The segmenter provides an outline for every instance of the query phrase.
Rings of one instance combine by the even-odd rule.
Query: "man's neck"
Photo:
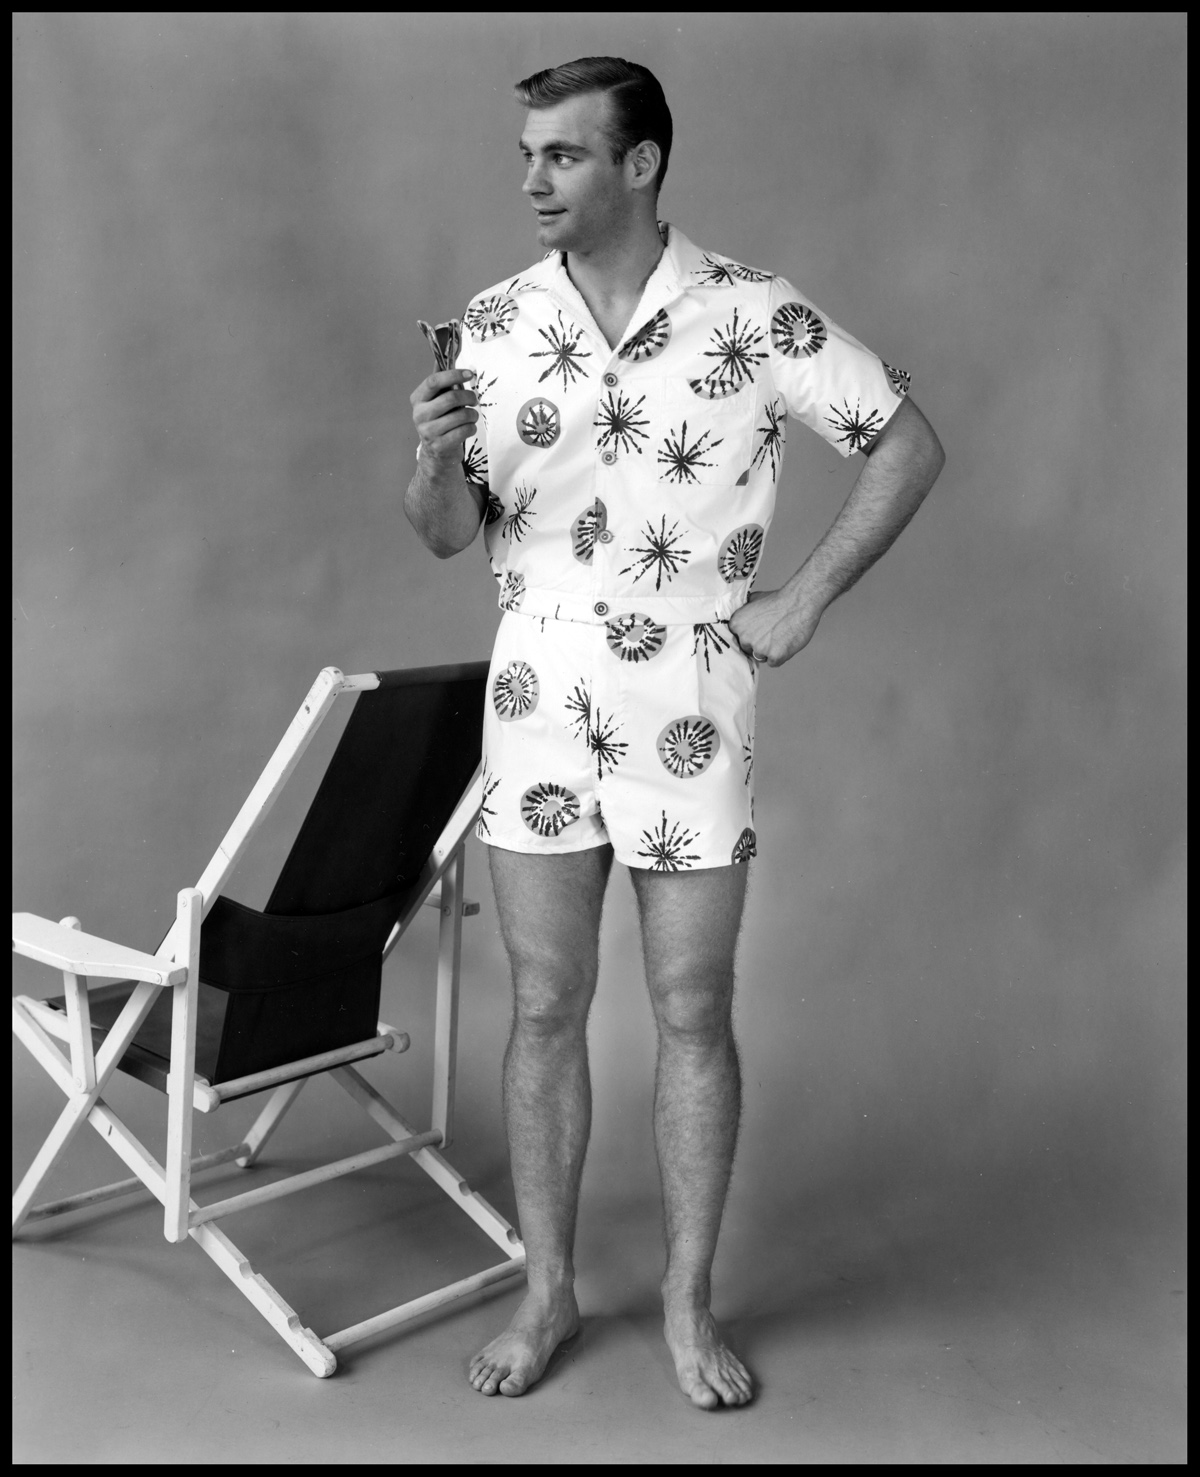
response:
[[[642,217],[626,234],[591,251],[567,253],[566,268],[568,275],[611,344],[619,340],[664,250],[664,242],[655,219]]]

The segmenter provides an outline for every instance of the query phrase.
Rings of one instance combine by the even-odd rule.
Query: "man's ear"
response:
[[[631,167],[631,184],[636,189],[643,189],[651,186],[657,174],[661,159],[661,152],[657,143],[651,140],[644,140],[629,151],[626,161]]]

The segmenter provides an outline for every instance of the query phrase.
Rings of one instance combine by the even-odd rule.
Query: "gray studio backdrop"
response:
[[[745,1298],[767,1297],[799,1259],[786,1225],[861,1244],[937,1234],[951,1206],[958,1238],[1018,1214],[1170,1220],[1181,1196],[1183,1003],[1183,23],[1172,18],[743,15],[19,16],[15,19],[15,904],[153,947],[321,665],[357,670],[486,658],[499,612],[481,548],[440,564],[417,543],[400,510],[416,449],[407,396],[431,365],[415,319],[439,320],[539,255],[521,186],[515,78],[582,53],[613,52],[646,62],[663,80],[677,132],[661,213],[701,244],[781,273],[912,380],[949,456],[942,482],[892,554],[828,615],[809,651],[762,681],[757,764],[759,847],[739,972],[747,1115],[722,1264]],[[605,962],[593,1030],[598,1119],[586,1193],[612,1210],[651,1205],[657,1190],[648,1121],[652,1050],[627,879],[617,874],[604,930]],[[497,1115],[508,984],[480,847],[473,843],[464,1004],[463,1161],[499,1182],[505,1159]],[[794,429],[760,587],[784,580],[828,524],[857,472],[802,428]],[[432,955],[432,930],[387,975],[388,1013],[414,1030],[419,1075],[428,1013],[413,983]],[[19,1089],[18,1122],[48,1123],[50,1089]],[[253,866],[233,894],[262,902]]]

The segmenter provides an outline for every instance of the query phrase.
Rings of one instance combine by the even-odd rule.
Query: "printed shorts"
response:
[[[519,852],[549,854],[580,851],[610,843],[618,862],[661,872],[743,863],[755,854],[752,778],[756,667],[735,641],[727,623],[662,626],[635,612],[599,624],[561,621],[505,612],[496,637],[485,710],[483,806],[477,831],[483,842]]]

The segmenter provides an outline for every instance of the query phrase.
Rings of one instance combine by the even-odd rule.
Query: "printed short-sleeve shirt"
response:
[[[664,226],[665,248],[620,345],[610,348],[556,253],[473,299],[466,313],[458,367],[475,370],[481,420],[464,450],[466,476],[486,493],[485,539],[504,610],[593,623],[633,606],[662,625],[723,621],[745,602],[772,518],[790,414],[812,428],[846,456],[869,445],[902,402],[910,376],[880,360],[780,277],[698,249],[674,227]]]

